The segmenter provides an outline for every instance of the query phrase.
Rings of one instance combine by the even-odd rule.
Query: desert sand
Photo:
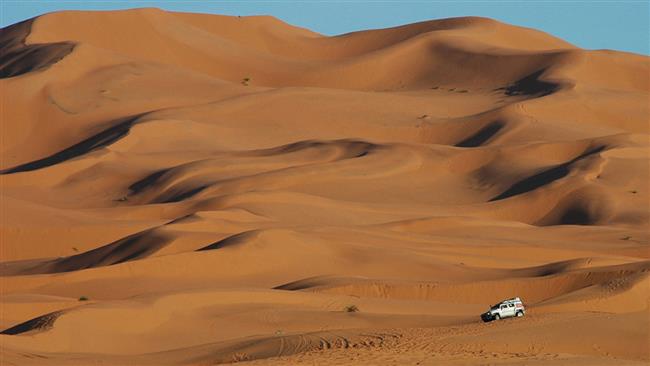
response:
[[[650,360],[650,110],[650,57],[630,53],[582,49],[542,32],[475,17],[447,19],[327,37],[267,16],[238,17],[167,12],[156,8],[124,11],[51,13],[2,29],[0,34],[1,136],[0,365],[207,365],[236,362],[258,365],[504,365],[647,365]],[[483,323],[478,316],[492,304],[518,295],[528,307],[526,317]]]

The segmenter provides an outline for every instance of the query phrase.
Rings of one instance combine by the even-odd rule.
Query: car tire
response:
[[[516,313],[516,316],[519,317],[523,317],[524,313],[523,315],[523,312],[520,311]]]
[[[494,319],[496,320],[500,320],[501,318],[502,317],[498,314],[495,314]]]

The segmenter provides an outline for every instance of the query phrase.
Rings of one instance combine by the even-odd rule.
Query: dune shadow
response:
[[[478,147],[484,144],[498,133],[506,124],[497,120],[486,125],[473,134],[461,141],[453,146],[460,147]]]
[[[53,327],[54,323],[58,317],[64,313],[64,311],[56,311],[43,315],[39,316],[21,323],[9,328],[3,330],[0,334],[7,335],[17,335],[30,332],[44,331]]]
[[[30,19],[2,29],[0,29],[0,79],[13,77],[21,75],[46,68],[59,61],[72,52],[75,46],[72,42],[60,42],[44,44],[36,44],[26,45],[25,41],[28,35],[30,34],[34,19]]]
[[[191,198],[204,190],[210,186],[208,185],[205,185],[197,187],[191,189],[178,192],[169,197],[159,200],[155,200],[154,203],[170,203],[179,202]]]
[[[0,263],[0,275],[5,276],[45,274],[68,272],[91,268],[106,266],[144,258],[149,256],[161,249],[171,241],[170,237],[157,233],[152,228],[144,231],[131,235],[95,249],[71,256],[54,259],[15,261]]]
[[[325,284],[330,283],[331,279],[327,276],[314,276],[294,281],[273,287],[273,289],[277,290],[296,291],[317,287]],[[336,280],[336,278],[333,279]]]
[[[326,147],[339,147],[343,149],[344,153],[341,159],[356,158],[365,156],[380,148],[380,145],[371,142],[355,139],[342,139],[338,140],[304,140],[268,149],[258,150],[257,153],[274,155],[298,152],[310,149],[314,149]]]
[[[515,183],[503,192],[489,200],[490,202],[500,200],[525,193],[549,184],[566,176],[570,173],[570,166],[576,162],[588,156],[599,153],[605,149],[605,146],[601,146],[589,150],[571,160],[543,171],[521,180]]]
[[[551,94],[560,89],[560,84],[541,80],[539,79],[547,69],[541,69],[526,76],[505,87],[495,89],[498,90],[503,90],[507,96],[515,96],[519,95],[541,97]]]
[[[127,135],[133,125],[141,115],[126,118],[109,128],[80,142],[47,157],[6,169],[0,170],[0,174],[10,174],[37,170],[58,164],[86,154],[93,151],[107,146],[117,141]]]
[[[574,206],[568,208],[561,216],[557,224],[562,225],[587,225],[591,224],[596,221],[596,218],[587,210],[583,207],[574,205]]]
[[[162,203],[173,203],[182,201],[191,198],[209,187],[211,185],[202,185],[202,186],[186,189],[171,189],[160,196],[154,199],[150,202],[155,204]],[[165,174],[173,170],[173,167],[160,170],[150,174],[136,182],[132,184],[128,187],[129,191],[128,197],[137,195],[143,192],[161,182],[161,181]]]
[[[539,226],[570,225],[593,225],[609,215],[609,211],[603,200],[590,200],[585,198],[579,199],[570,199],[562,201],[542,218],[533,224]]]
[[[245,242],[256,235],[258,231],[254,230],[252,231],[248,231],[232,235],[225,238],[216,242],[203,247],[196,250],[197,251],[205,251],[210,250],[221,249],[226,247],[233,246],[241,244]]]
[[[163,175],[171,170],[173,168],[168,168],[157,171],[130,185],[128,188],[130,192],[129,195],[135,195],[145,190],[149,187],[156,184]]]

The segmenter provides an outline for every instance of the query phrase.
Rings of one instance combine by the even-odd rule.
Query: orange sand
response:
[[[51,13],[0,31],[1,161],[0,341],[2,365],[125,365],[200,364],[251,361],[251,365],[541,364],[574,365],[643,365],[650,362],[650,123],[650,57],[620,52],[583,50],[547,34],[482,18],[454,18],[328,37],[266,17],[229,17],[140,9],[124,11]],[[482,323],[478,317],[491,303],[520,295],[529,309],[525,318]],[[355,304],[359,312],[344,311]]]

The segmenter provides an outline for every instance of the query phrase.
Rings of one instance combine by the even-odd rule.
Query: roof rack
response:
[[[517,301],[521,301],[519,297],[515,297],[513,298],[508,299],[501,301],[504,302]]]

